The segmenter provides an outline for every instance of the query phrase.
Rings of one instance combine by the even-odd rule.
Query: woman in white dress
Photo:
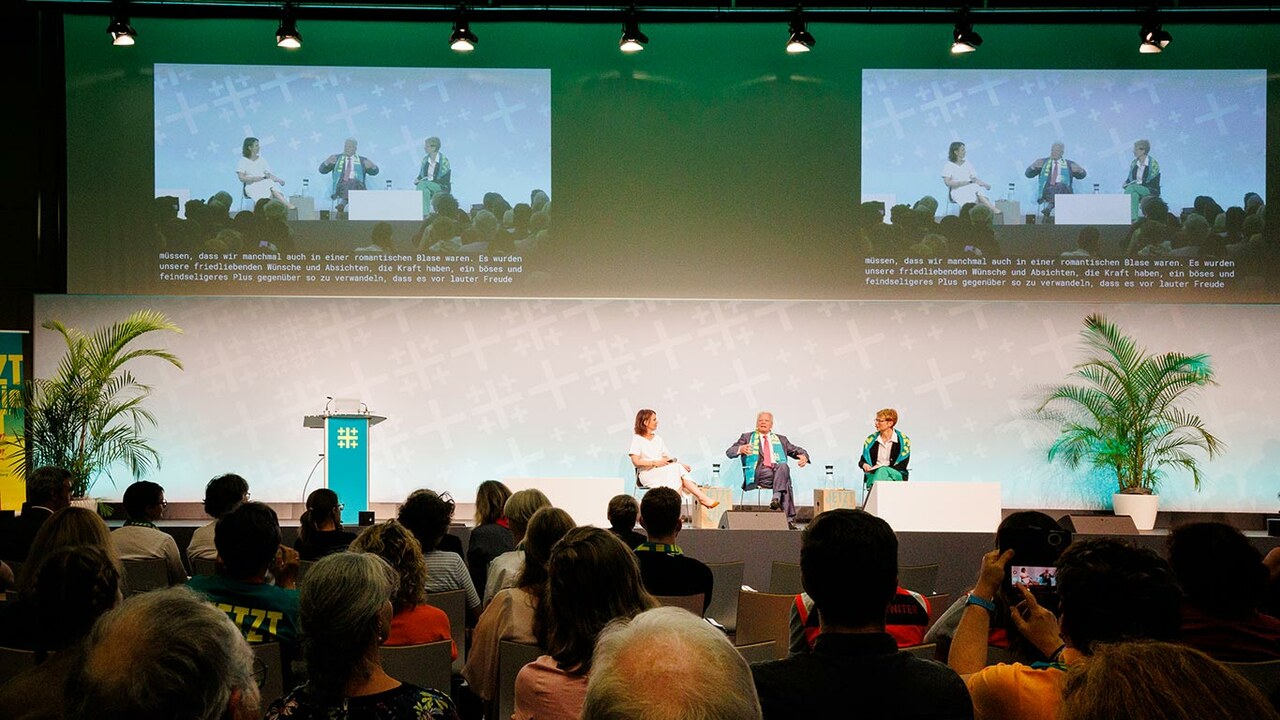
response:
[[[688,475],[691,470],[690,466],[678,462],[669,452],[663,440],[655,433],[658,423],[656,412],[651,409],[641,409],[636,416],[633,436],[629,452],[630,458],[637,470],[637,481],[644,488],[665,487],[691,494],[705,507],[713,508],[719,505],[719,501],[711,501]]]
[[[245,137],[242,146],[242,157],[237,164],[237,177],[244,185],[244,194],[255,202],[265,198],[273,198],[282,202],[291,208],[293,207],[276,185],[283,186],[285,181],[272,173],[267,161],[259,155],[260,143],[256,137]]]
[[[967,203],[977,203],[985,206],[991,210],[993,215],[1002,212],[996,208],[983,191],[990,191],[991,185],[978,177],[972,164],[966,160],[966,148],[964,143],[956,141],[950,144],[947,162],[942,171],[943,182],[949,189],[951,199],[958,205],[962,206]]]

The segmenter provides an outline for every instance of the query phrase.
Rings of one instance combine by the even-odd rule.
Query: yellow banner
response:
[[[23,333],[0,331],[0,509],[18,510],[25,500],[25,485],[13,461],[15,450],[8,442],[24,435],[24,415],[20,405],[21,386],[24,379],[25,366],[22,351]]]

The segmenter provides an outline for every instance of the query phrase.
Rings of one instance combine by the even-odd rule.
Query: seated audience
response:
[[[138,594],[101,617],[88,637],[83,664],[73,670],[65,688],[68,720],[165,720],[179,718],[225,718],[229,720],[253,720],[260,717],[260,698],[252,652],[226,615],[201,600],[184,586]]]
[[[425,588],[428,593],[465,590],[467,610],[472,624],[479,613],[480,599],[474,588],[460,553],[456,554],[442,550],[437,546],[446,534],[455,507],[451,498],[441,496],[430,490],[420,489],[411,493],[399,510],[398,521],[412,532],[421,545],[426,566],[426,581]]]
[[[1009,616],[1019,631],[1049,659],[1048,664],[1026,665],[1020,663],[987,665],[987,639],[992,600],[997,588],[1007,581],[1007,566],[1015,551],[990,550],[983,558],[978,579],[952,643],[947,663],[967,680],[977,718],[1016,718],[1028,720],[1052,720],[1058,717],[1067,668],[1086,660],[1098,643],[1138,639],[1173,639],[1178,631],[1180,594],[1167,564],[1150,550],[1135,548],[1114,539],[1104,538],[1076,542],[1063,552],[1057,564],[1060,622],[1050,611],[1042,607],[1029,589],[1019,586],[1025,602]]]
[[[399,584],[395,571],[383,558],[371,553],[339,553],[324,557],[308,570],[300,597],[300,618],[308,680],[270,705],[265,717],[269,720],[284,718],[324,720],[337,717],[388,720],[457,719],[453,702],[441,690],[421,688],[392,678],[381,666],[377,647],[389,634],[393,614],[391,601]]]
[[[512,492],[499,481],[489,480],[481,483],[477,489],[475,509],[475,526],[470,535],[466,561],[477,595],[484,597],[489,564],[495,557],[514,550],[516,544],[504,511],[506,503]]]
[[[1163,642],[1136,641],[1098,645],[1087,662],[1074,665],[1069,672],[1063,691],[1061,718],[1072,720],[1216,720],[1280,720],[1280,715],[1253,685],[1225,666],[1197,650]]]
[[[574,527],[572,518],[562,509],[545,507],[538,510],[530,520],[525,537],[525,561],[515,587],[499,591],[485,608],[474,630],[466,663],[461,675],[468,681],[473,694],[486,702],[496,699],[499,648],[502,640],[535,645],[534,623],[535,611],[546,584],[546,565],[554,544]]]
[[[26,499],[18,516],[7,521],[0,528],[0,558],[20,562],[27,560],[29,551],[36,535],[45,521],[54,513],[70,505],[71,493],[71,474],[64,469],[52,466],[44,466],[35,470],[26,480]]]
[[[581,718],[585,720],[684,720],[688,718],[713,718],[717,720],[761,720],[761,709],[747,663],[722,632],[679,608],[656,608],[636,615],[633,619],[614,621],[599,634]],[[850,715],[854,715],[857,702],[850,702]]]
[[[1174,530],[1168,540],[1169,561],[1183,592],[1179,640],[1221,661],[1252,662],[1280,659],[1280,620],[1258,612],[1268,582],[1268,572],[1262,561],[1262,555],[1239,530],[1221,523],[1203,522],[1183,525]]]
[[[713,577],[710,569],[700,561],[684,555],[676,540],[681,528],[680,518],[682,501],[678,491],[667,487],[660,487],[647,490],[640,504],[640,522],[648,534],[648,541],[635,546],[634,551],[637,557],[644,585],[651,594],[662,596],[678,596],[703,595],[703,612],[710,603],[713,587]]]
[[[180,584],[186,581],[187,576],[176,541],[171,535],[158,529],[154,522],[162,517],[167,506],[164,495],[164,489],[156,483],[144,480],[132,483],[123,494],[123,504],[128,517],[123,526],[112,532],[111,536],[121,560],[161,559],[165,561],[169,585]]]
[[[1262,611],[1270,616],[1280,618],[1280,547],[1275,547],[1270,550],[1262,560],[1268,571],[1269,579],[1262,606]]]
[[[341,519],[342,506],[336,493],[328,488],[320,488],[307,495],[306,508],[300,519],[299,535],[294,544],[301,561],[315,561],[326,555],[346,550],[356,536],[353,532],[344,531]]]
[[[64,684],[71,671],[83,661],[83,642],[97,618],[115,606],[120,599],[119,574],[110,557],[102,549],[89,545],[77,545],[58,549],[43,559],[37,576],[35,596],[38,618],[44,631],[41,635],[42,649],[37,653],[40,664],[19,674],[0,687],[0,716],[9,720],[30,720],[63,718],[65,708]],[[45,651],[54,652],[51,658],[44,658]]]
[[[923,644],[925,633],[929,625],[930,604],[926,598],[920,594],[899,586],[887,610],[884,631],[893,636],[899,648],[905,648]],[[797,594],[791,607],[789,645],[791,653],[811,651],[821,630],[821,614],[812,598],[806,593]]]
[[[620,494],[610,499],[607,509],[607,517],[610,523],[610,531],[621,539],[628,547],[633,549],[642,543],[648,541],[646,535],[635,531],[639,515],[639,504],[633,496],[626,494]]]
[[[644,590],[634,553],[607,531],[591,527],[579,527],[570,531],[553,547],[547,568],[548,580],[535,614],[535,633],[539,644],[547,653],[521,669],[516,678],[515,695],[515,720],[577,720],[582,709],[597,636],[609,622],[621,618],[629,618],[655,606],[655,600]]]
[[[214,520],[194,531],[187,549],[188,560],[214,560],[218,557],[214,541],[216,521],[249,498],[249,486],[245,479],[235,474],[225,474],[213,478],[207,483],[203,503],[204,512]]]
[[[276,512],[262,502],[245,502],[223,516],[216,524],[215,544],[221,564],[217,575],[196,575],[188,585],[230,616],[250,643],[280,641],[288,654],[296,644],[298,617],[298,591],[294,588],[299,560],[295,551],[280,544],[281,535]],[[275,585],[267,583],[268,572],[275,577]]]
[[[820,514],[803,532],[800,561],[803,587],[821,609],[821,629],[812,652],[751,666],[765,718],[838,717],[855,705],[860,718],[970,718],[974,715],[962,680],[946,667],[899,650],[893,637],[885,632],[885,614],[897,588],[897,539],[887,522],[860,510],[837,509]]]
[[[543,493],[536,489],[525,489],[514,493],[507,501],[504,510],[516,545],[515,549],[495,557],[490,563],[485,585],[484,601],[486,605],[499,590],[514,587],[523,563],[524,552],[521,546],[528,522],[535,512],[543,507],[550,507],[551,503]]]
[[[350,546],[351,551],[376,554],[388,562],[398,574],[398,585],[392,597],[393,616],[390,631],[382,644],[392,646],[424,644],[444,640],[452,640],[450,621],[445,611],[425,603],[426,566],[418,541],[405,527],[394,519],[386,522],[366,528]],[[451,652],[452,659],[457,657],[457,647],[455,642]]]

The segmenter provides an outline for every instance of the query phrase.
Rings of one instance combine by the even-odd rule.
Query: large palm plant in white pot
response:
[[[1113,474],[1118,488],[1112,499],[1116,514],[1129,514],[1141,530],[1154,528],[1158,499],[1156,494],[1168,467],[1189,472],[1198,492],[1204,479],[1197,455],[1200,450],[1210,459],[1221,453],[1225,444],[1206,429],[1201,419],[1178,405],[1206,387],[1215,384],[1209,355],[1172,352],[1152,355],[1100,314],[1087,316],[1081,333],[1088,356],[1074,367],[1067,384],[1050,387],[1037,408],[1038,415],[1059,431],[1048,451],[1049,461],[1060,460],[1073,469],[1085,464]]]

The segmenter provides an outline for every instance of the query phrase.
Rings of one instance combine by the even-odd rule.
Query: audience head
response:
[[[261,578],[265,575],[281,544],[281,533],[276,511],[261,502],[244,502],[219,519],[215,527],[215,546],[224,571],[231,578],[240,580]]]
[[[514,492],[506,503],[504,509],[504,513],[508,519],[509,528],[512,532],[518,544],[526,533],[528,522],[536,511],[542,508],[551,506],[549,499],[539,490],[532,488]]]
[[[1115,717],[1133,720],[1278,720],[1280,715],[1250,682],[1200,651],[1183,645],[1150,641],[1137,641],[1099,645],[1087,663],[1077,663],[1071,667],[1064,688],[1060,717],[1075,720],[1108,720]]]
[[[411,493],[404,503],[400,506],[397,519],[416,536],[425,554],[434,551],[448,529],[454,510],[454,501],[449,497],[440,495],[430,489],[420,489]]]
[[[1094,644],[1132,639],[1167,639],[1176,636],[1180,623],[1180,593],[1166,562],[1152,551],[1133,547],[1114,539],[1100,538],[1075,542],[1058,557],[1057,569],[1061,630],[1064,640],[1085,654],[1091,653]]]
[[[123,570],[119,558],[105,522],[94,511],[77,507],[68,507],[54,513],[41,525],[32,542],[28,556],[18,573],[16,584],[19,591],[28,592],[35,590],[36,576],[42,560],[61,548],[80,545],[90,545],[105,552],[118,572]]]
[[[976,205],[969,211],[969,217],[971,224],[979,226],[992,226],[993,215],[990,209],[982,205]]]
[[[237,474],[229,473],[212,478],[207,484],[203,504],[204,513],[216,519],[224,515],[249,498],[249,487],[247,481]]]
[[[503,483],[495,480],[488,480],[481,483],[477,489],[475,508],[475,522],[477,526],[497,522],[504,517],[505,505],[512,493]]]
[[[1088,252],[1090,256],[1098,256],[1100,252],[1100,234],[1099,229],[1095,226],[1083,226],[1079,232],[1077,238],[1077,247]]]
[[[548,506],[538,509],[529,521],[523,544],[525,553],[524,562],[517,583],[518,587],[530,590],[540,590],[547,580],[546,566],[553,547],[564,535],[574,528],[574,521],[565,510]]]
[[[313,541],[315,534],[321,531],[323,525],[332,523],[333,529],[341,530],[341,505],[337,493],[328,488],[320,488],[311,492],[306,499],[306,509],[300,518],[300,537],[304,543]]]
[[[657,487],[646,491],[640,505],[641,522],[651,540],[657,538],[662,539],[674,537],[680,531],[680,518],[682,503],[680,495],[676,490],[666,487]]]
[[[341,700],[349,683],[367,680],[378,665],[377,647],[388,637],[393,611],[391,600],[398,586],[397,573],[384,559],[375,554],[343,552],[324,557],[308,570],[299,595],[299,618],[308,676],[308,691],[320,700],[332,701]]]
[[[935,216],[938,208],[938,200],[929,194],[920,198],[912,209],[931,219]]]
[[[72,474],[63,468],[52,466],[42,466],[34,471],[26,480],[26,496],[28,505],[45,507],[53,511],[57,511],[70,506]]]
[[[439,215],[452,217],[459,211],[459,203],[455,196],[448,192],[440,192],[433,195],[431,202],[432,209]]]
[[[592,527],[579,527],[571,530],[553,547],[547,566],[548,581],[535,615],[534,631],[539,644],[556,662],[561,669],[578,674],[586,674],[590,668],[595,642],[600,631],[612,620],[631,617],[657,604],[644,588],[635,554],[610,532]]]
[[[105,550],[92,545],[74,545],[56,549],[40,562],[34,592],[41,629],[40,638],[48,650],[59,650],[86,636],[98,618],[117,604],[120,599],[121,573]]]
[[[387,250],[392,250],[394,246],[392,239],[393,229],[390,223],[384,222],[378,222],[371,232],[371,242],[378,247]]]
[[[366,528],[349,547],[352,552],[371,553],[383,558],[399,575],[399,584],[392,597],[393,608],[396,613],[411,609],[425,601],[426,566],[420,543],[407,528],[394,519]]]
[[[762,712],[748,664],[721,631],[683,609],[663,607],[642,612],[631,619],[619,619],[605,628],[597,643],[582,715],[583,720],[759,720]]]
[[[824,626],[848,628],[883,627],[887,609],[897,590],[897,539],[892,529],[884,520],[861,510],[838,509],[821,513],[803,532],[800,559],[803,588],[821,609],[821,620]]]
[[[475,214],[473,221],[473,227],[480,232],[483,241],[491,241],[497,234],[499,230],[499,223],[496,215],[488,210],[481,210]]]
[[[1178,526],[1168,538],[1168,553],[1170,565],[1187,599],[1198,608],[1209,614],[1237,618],[1251,614],[1261,601],[1269,577],[1260,553],[1238,529],[1222,523],[1200,522]]]
[[[221,717],[242,720],[259,717],[259,690],[255,681],[253,652],[227,614],[187,589],[180,587],[138,594],[104,615],[89,634],[85,659],[67,680],[67,717],[76,720],[215,720]]]
[[[1248,192],[1244,194],[1242,205],[1247,214],[1251,215],[1255,213],[1260,209],[1265,206],[1263,198],[1257,192]]]
[[[156,483],[149,481],[141,480],[133,483],[127,488],[123,496],[123,504],[126,512],[131,520],[152,520],[160,517],[166,504],[163,487]]]
[[[619,494],[610,499],[607,508],[607,516],[611,526],[614,530],[625,531],[630,531],[635,527],[639,513],[639,504],[633,496],[626,494]]]

